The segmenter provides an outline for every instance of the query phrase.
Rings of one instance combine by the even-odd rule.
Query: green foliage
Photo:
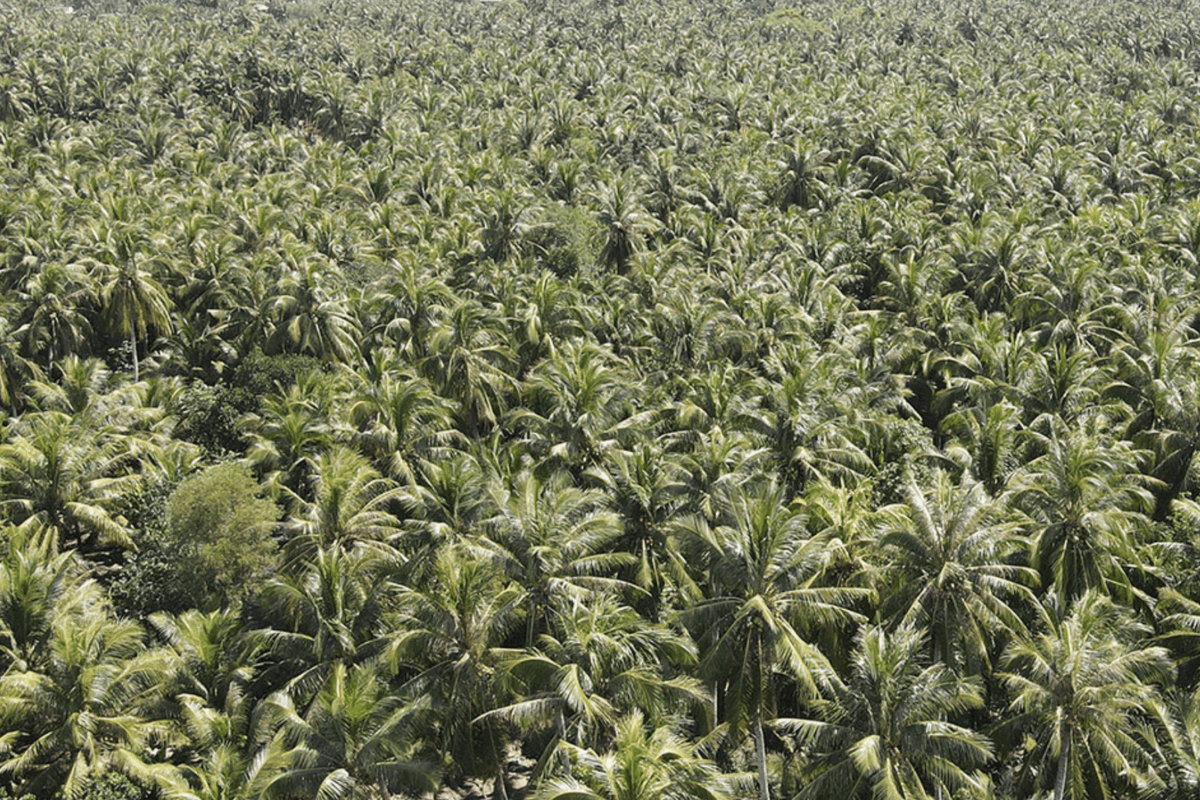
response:
[[[554,204],[547,207],[541,214],[539,220],[526,236],[537,263],[560,277],[566,278],[577,274],[588,275],[596,264],[596,249],[599,233],[599,226],[578,208]]]
[[[230,370],[225,380],[215,385],[193,382],[177,399],[174,411],[178,418],[176,437],[198,444],[215,455],[242,452],[246,446],[240,421],[242,415],[259,410],[263,396],[293,385],[297,377],[320,367],[313,359],[307,356],[286,354],[267,356],[256,348]]]
[[[272,534],[280,512],[274,502],[261,496],[261,489],[245,465],[230,463],[211,467],[181,483],[170,496],[165,507],[164,547],[172,554],[179,575],[190,575],[201,592],[196,597],[196,606],[205,607],[235,604],[255,591],[259,582],[272,571],[277,562],[277,546]]]
[[[217,454],[235,452],[245,448],[241,440],[238,423],[239,418],[246,409],[240,409],[239,405],[254,405],[254,397],[247,392],[241,392],[222,386],[211,386],[201,383],[194,383],[179,397],[175,411],[180,421],[175,431],[179,438],[199,445],[209,452]]]
[[[274,502],[263,497],[259,485],[245,466],[234,462],[210,467],[188,478],[171,489],[162,484],[144,499],[139,547],[111,589],[119,606],[141,616],[160,611],[176,613],[193,608],[208,609],[238,604],[258,591],[262,579],[273,571],[279,559],[274,527],[281,513]]]
[[[91,781],[84,787],[80,796],[84,800],[153,800],[155,793],[152,789],[144,788],[120,773],[109,773]]]

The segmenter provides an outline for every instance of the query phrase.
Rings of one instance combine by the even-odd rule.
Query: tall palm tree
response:
[[[656,727],[648,734],[642,713],[635,711],[618,721],[611,749],[603,754],[568,744],[563,745],[581,778],[565,777],[544,781],[533,795],[534,800],[643,800],[651,797],[666,800],[731,800],[745,782],[744,776],[722,774],[712,762],[698,755],[696,747],[667,726]]]
[[[361,453],[372,460],[385,475],[410,485],[417,481],[416,470],[424,463],[448,452],[450,445],[462,443],[463,438],[453,427],[453,408],[448,401],[435,394],[429,383],[404,367],[398,353],[395,359],[384,353],[376,355],[366,369],[355,370],[348,378],[352,382],[345,398],[348,408],[346,416],[351,428],[351,438]]]
[[[754,447],[748,437],[737,431],[728,434],[721,426],[715,426],[712,432],[685,433],[679,437],[693,439],[690,449],[681,453],[678,463],[683,477],[679,490],[685,499],[683,509],[690,513],[699,513],[711,522],[720,515],[723,497],[737,487],[751,480],[758,474],[765,457],[765,451]]]
[[[172,694],[181,707],[184,721],[193,744],[199,748],[224,742],[245,745],[253,699],[248,691],[254,671],[247,658],[251,654],[246,647],[239,612],[225,609],[205,613],[193,609],[176,616],[162,613],[151,615],[148,622],[154,633],[172,652],[175,662],[171,684]]]
[[[405,587],[399,594],[395,613],[387,618],[391,629],[384,658],[399,672],[405,692],[430,698],[440,722],[431,734],[460,775],[496,776],[498,796],[504,796],[503,757],[504,731],[497,718],[477,719],[486,711],[496,706],[498,697],[495,679],[505,637],[515,624],[522,594],[518,587],[504,584],[501,573],[490,562],[475,558],[461,548],[447,547],[437,554],[429,580],[420,587]]]
[[[171,301],[166,291],[152,275],[138,266],[137,258],[132,255],[117,266],[109,267],[100,290],[100,299],[103,304],[108,323],[118,336],[127,336],[130,344],[133,368],[133,378],[136,383],[139,379],[139,366],[138,343],[153,331],[168,332],[172,328],[170,315]]]
[[[632,258],[644,248],[646,235],[654,230],[654,219],[642,209],[637,191],[627,179],[617,178],[601,185],[597,191],[596,198],[599,222],[603,229],[603,235],[599,257],[601,261],[619,273],[626,272]]]
[[[690,542],[685,546],[696,555],[688,562],[702,578],[704,593],[679,617],[695,634],[702,647],[701,675],[717,688],[724,719],[736,733],[748,730],[754,737],[760,798],[770,800],[764,727],[774,713],[778,692],[775,682],[784,675],[791,679],[800,695],[812,700],[839,687],[840,681],[823,653],[810,641],[817,626],[837,626],[864,619],[850,606],[870,593],[865,589],[824,585],[825,570],[836,561],[843,544],[827,535],[809,536],[801,507],[787,503],[785,490],[780,485],[762,485],[752,489],[735,491],[727,501],[727,511],[714,527],[697,518],[683,532]]]
[[[206,614],[192,609],[176,617],[165,614],[153,614],[148,621],[158,638],[172,651],[173,667],[167,685],[184,732],[180,748],[189,754],[182,769],[189,780],[189,791],[199,800],[245,800],[263,795],[281,773],[293,765],[283,738],[271,735],[274,722],[268,714],[254,714],[257,699],[250,690],[254,674],[252,648],[248,648],[239,613],[220,609]]]
[[[85,304],[95,297],[96,287],[82,264],[48,264],[26,282],[20,294],[21,309],[20,326],[16,332],[23,341],[24,354],[32,359],[43,355],[46,370],[52,373],[60,359],[70,354],[86,354],[90,350],[89,345],[92,329],[84,313]]]
[[[772,200],[784,211],[794,206],[805,210],[820,207],[826,200],[825,164],[831,155],[827,150],[821,149],[798,136],[790,147],[786,145],[780,148],[784,150],[783,154],[774,161],[779,176],[772,192]]]
[[[432,329],[428,339],[428,355],[420,364],[421,371],[432,380],[439,392],[457,402],[459,406],[459,421],[465,433],[478,433],[495,425],[508,404],[510,395],[517,385],[510,369],[515,357],[501,328],[500,321],[477,301],[464,299],[451,307]]]
[[[414,579],[434,562],[441,547],[467,538],[487,515],[487,477],[478,459],[464,453],[457,453],[452,457],[424,464],[418,474],[418,483],[405,488],[400,500],[408,515],[405,524],[409,531],[406,553],[409,557],[410,577]]]
[[[535,647],[509,654],[501,664],[504,685],[518,696],[514,702],[488,711],[483,717],[505,719],[526,730],[549,735],[534,774],[540,774],[551,766],[550,759],[563,741],[581,747],[602,748],[610,740],[621,716],[635,710],[649,717],[653,725],[666,719],[680,704],[699,702],[700,694],[697,684],[682,673],[696,663],[695,647],[688,638],[664,625],[648,623],[640,614],[609,596],[565,599],[553,610],[551,630],[539,636]]]
[[[944,663],[952,669],[988,667],[989,644],[1006,632],[1017,636],[1027,634],[1014,601],[1033,604],[1037,573],[1014,562],[1025,543],[1011,523],[1003,520],[996,502],[989,498],[983,487],[965,474],[956,487],[944,471],[936,472],[926,491],[909,481],[903,514],[887,522],[895,524],[878,541],[893,553],[881,584],[887,588],[881,612],[902,624],[929,631],[933,663]]]
[[[84,565],[74,551],[58,552],[56,536],[36,528],[18,529],[9,528],[3,534],[8,551],[0,565],[0,673],[13,669],[23,671],[43,667],[50,656],[50,643],[56,619],[82,613],[86,604],[96,600],[96,587],[86,577]]]
[[[33,380],[40,380],[44,374],[35,363],[22,354],[19,339],[20,329],[15,329],[11,320],[16,309],[10,310],[0,307],[0,403],[7,412],[14,413],[21,411],[24,404],[26,383]]]
[[[20,435],[0,447],[0,482],[5,498],[0,504],[9,521],[25,527],[38,526],[53,534],[60,543],[87,547],[131,544],[130,529],[117,512],[122,500],[141,483],[138,476],[127,471],[132,453],[123,439],[103,437],[102,431],[78,425],[62,412],[44,412],[24,417],[15,429]]]
[[[390,540],[401,533],[401,522],[389,507],[400,496],[400,489],[389,479],[382,477],[356,450],[340,445],[336,445],[314,459],[310,502],[298,496],[293,497],[296,513],[283,525],[289,537],[284,546],[290,560],[305,560],[318,548],[340,547],[349,550],[366,542],[390,547]]]
[[[957,381],[952,379],[950,383],[969,386],[966,392],[970,399],[959,403],[956,409],[942,418],[942,429],[957,439],[952,445],[965,447],[972,458],[971,471],[975,478],[981,482],[989,494],[997,496],[1003,492],[1020,463],[1018,436],[1021,426],[1020,410],[1009,401],[993,399],[999,392],[991,388],[983,388],[967,380]]]
[[[1139,788],[1141,796],[1157,800],[1195,796],[1200,790],[1200,704],[1195,696],[1180,692],[1173,692],[1167,696],[1164,702],[1149,705],[1144,709],[1148,718],[1137,726],[1135,735],[1150,757],[1150,768],[1142,775],[1143,783]]]
[[[622,411],[622,401],[629,395],[629,379],[624,376],[610,350],[592,344],[570,341],[552,351],[552,355],[533,368],[523,388],[527,407],[513,414],[514,422],[529,430],[532,444],[553,461],[578,471],[596,465],[608,451],[616,446],[621,428],[631,422]]]
[[[206,749],[199,761],[182,765],[181,770],[189,779],[183,795],[187,800],[245,800],[270,796],[270,789],[290,789],[289,783],[280,780],[280,776],[288,773],[295,764],[295,757],[282,738],[277,736],[271,738],[262,746],[251,750],[226,742],[220,742]]]
[[[1134,546],[1137,531],[1148,522],[1145,513],[1153,508],[1153,499],[1142,476],[1132,470],[1137,453],[1125,443],[1112,441],[1092,429],[1093,425],[1057,431],[1041,440],[1046,452],[1030,462],[1015,479],[1015,502],[1026,513],[1033,536],[1033,566],[1041,572],[1043,586],[1053,586],[1063,600],[1075,598],[1094,588],[1128,595],[1135,587],[1132,573],[1141,564]]]
[[[337,544],[319,548],[301,569],[270,581],[263,589],[260,601],[265,626],[251,630],[247,637],[263,654],[263,664],[255,678],[255,690],[282,688],[300,705],[311,698],[336,663],[356,664],[379,655],[387,641],[381,618],[397,588],[389,579],[395,568],[393,561],[375,549],[361,548],[349,550]]]
[[[606,552],[606,547],[621,533],[617,515],[602,509],[603,495],[599,491],[574,488],[562,473],[556,473],[548,480],[542,480],[526,471],[515,478],[511,489],[493,488],[491,501],[496,513],[484,522],[485,537],[470,543],[473,549],[490,558],[523,589],[527,623],[526,646],[532,648],[536,635],[557,602],[562,598],[585,597],[594,592],[615,591],[634,587],[610,576],[619,567],[629,562],[633,557],[621,552]]]
[[[247,460],[271,482],[286,488],[293,495],[309,500],[316,460],[330,445],[333,439],[329,409],[320,402],[325,391],[324,381],[318,376],[301,376],[295,385],[280,393],[273,393],[264,398],[260,413],[247,415],[241,420],[250,444],[247,453]]]
[[[1133,414],[1126,434],[1145,446],[1154,454],[1153,476],[1164,482],[1156,490],[1155,520],[1165,519],[1175,498],[1188,488],[1195,452],[1200,443],[1200,380],[1196,378],[1197,343],[1189,323],[1194,305],[1163,289],[1158,292],[1138,293],[1116,308],[1125,329],[1116,340],[1111,355],[1117,380],[1105,390],[1127,402]]]
[[[1034,745],[1025,756],[1025,767],[1018,777],[1020,787],[1052,789],[1054,800],[1106,796],[1136,782],[1148,765],[1147,756],[1134,734],[1133,725],[1158,699],[1157,683],[1171,679],[1174,670],[1165,648],[1144,645],[1149,628],[1131,619],[1127,611],[1096,590],[1089,590],[1068,606],[1053,593],[1039,609],[1041,629],[1033,638],[1011,642],[1003,657],[1004,683],[1013,698],[1009,710],[1015,714],[1005,725],[1032,737]]]
[[[264,797],[316,797],[331,800],[390,800],[394,792],[414,796],[435,788],[436,767],[415,754],[428,705],[428,700],[406,701],[392,692],[373,666],[337,664],[330,671],[313,701],[303,713],[286,692],[276,693],[264,701],[263,718],[279,726],[277,736],[290,748],[280,756],[281,766],[261,787]]]
[[[381,281],[379,291],[368,297],[366,304],[369,318],[374,322],[367,332],[370,339],[379,339],[395,346],[410,363],[419,364],[427,356],[428,337],[441,310],[454,304],[455,294],[437,274],[415,259],[388,264],[391,268],[386,278]]]
[[[320,359],[346,363],[356,351],[359,332],[341,294],[330,275],[334,271],[322,269],[322,263],[314,257],[300,264],[294,257],[290,257],[278,282],[268,308],[264,309],[277,323],[268,344],[277,351],[292,352],[310,355]]]
[[[890,634],[880,627],[867,628],[860,635],[849,683],[817,706],[821,720],[782,720],[775,723],[779,729],[792,732],[814,752],[803,771],[799,798],[845,797],[896,800],[927,800],[934,797],[983,797],[985,781],[978,769],[992,759],[992,746],[986,737],[945,719],[983,705],[983,689],[977,680],[962,678],[942,664],[927,661],[928,644],[920,630],[907,625]]]
[[[862,414],[848,401],[853,395],[841,384],[846,378],[835,374],[844,367],[832,354],[820,354],[804,348],[792,348],[787,359],[771,366],[781,374],[779,380],[772,381],[760,407],[751,410],[741,423],[768,452],[781,481],[793,492],[799,491],[810,478],[833,480],[852,480],[870,471],[873,465],[860,444],[865,438],[858,419]]]

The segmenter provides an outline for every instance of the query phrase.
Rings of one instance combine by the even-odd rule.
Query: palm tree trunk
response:
[[[131,326],[130,341],[132,355],[133,375],[133,379],[136,384],[139,380],[139,366],[137,349],[136,330],[136,326]]]
[[[1059,721],[1059,734],[1060,752],[1058,758],[1054,792],[1054,800],[1065,800],[1067,777],[1069,766],[1070,742],[1070,733],[1068,724],[1065,718]]]
[[[496,761],[496,769],[495,786],[493,795],[496,800],[508,800],[508,795],[505,778],[505,766],[506,760],[503,746],[499,747],[496,740],[495,729],[489,724],[489,736],[492,753]]]
[[[497,767],[497,773],[495,779],[495,787],[493,793],[494,800],[508,800],[508,795],[505,780],[505,773],[503,759]]]
[[[718,678],[714,679],[712,699],[712,724],[710,730],[714,729],[721,723],[720,710],[720,698],[724,683]],[[719,633],[715,625],[709,631],[710,647],[715,647],[719,640]],[[715,587],[710,587],[710,591],[715,591]]]
[[[940,642],[938,635],[939,631],[935,629],[930,631],[932,665],[936,666],[942,662]],[[943,800],[943,795],[941,782],[939,781],[935,784],[934,800]],[[939,713],[936,717],[938,721],[942,721],[942,715]]]
[[[764,736],[762,722],[761,707],[755,711],[754,724],[754,731],[755,749],[758,772],[758,777],[760,800],[770,800]]]
[[[650,585],[649,589],[650,599],[649,619],[653,623],[658,623],[660,615],[662,591],[661,579],[652,544],[649,538],[650,531],[643,531],[642,548],[642,560],[649,573]]]
[[[764,647],[761,630],[757,630],[756,636],[757,664],[753,665],[757,673],[754,683],[755,688],[753,724],[753,731],[755,743],[755,751],[758,773],[760,800],[770,800],[769,781],[767,770],[765,742],[762,722],[766,679],[763,677],[768,674],[768,666],[764,656]]]
[[[556,727],[560,744],[566,740],[566,729],[564,715],[560,706],[556,712]],[[570,775],[570,760],[565,750],[561,746],[557,747],[559,760],[564,775]]]
[[[531,600],[528,615],[526,638],[526,646],[531,649],[534,643],[535,629],[538,607],[537,601]]]

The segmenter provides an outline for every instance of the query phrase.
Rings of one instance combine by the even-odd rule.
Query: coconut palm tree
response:
[[[406,587],[399,593],[395,613],[388,617],[390,632],[384,659],[398,671],[404,693],[429,698],[440,722],[428,733],[458,775],[495,776],[497,796],[504,796],[503,751],[507,739],[499,718],[478,718],[499,703],[495,678],[502,656],[504,639],[517,620],[522,594],[517,585],[505,585],[501,574],[492,563],[471,556],[461,548],[447,547],[438,552],[428,579],[421,587]]]
[[[438,275],[425,265],[413,259],[389,264],[391,268],[376,293],[368,297],[366,303],[368,318],[374,322],[367,331],[368,339],[380,339],[397,347],[410,362],[419,364],[427,355],[428,337],[436,322],[439,311],[454,304],[455,294]]]
[[[177,616],[162,613],[151,615],[148,622],[156,636],[171,650],[176,661],[171,683],[171,693],[182,709],[190,740],[196,745],[202,747],[224,742],[245,743],[253,700],[248,691],[254,671],[248,660],[240,617],[236,610],[222,609],[205,613],[194,609]]]
[[[603,509],[603,493],[573,487],[563,473],[556,473],[548,480],[542,480],[526,471],[515,477],[511,490],[493,487],[491,503],[497,512],[483,523],[485,536],[470,543],[472,549],[491,559],[523,590],[526,619],[526,647],[533,647],[536,635],[560,599],[588,597],[594,593],[632,589],[631,585],[610,576],[633,558],[627,553],[605,551],[621,532],[617,515]]]
[[[416,484],[405,488],[399,500],[407,513],[405,525],[409,532],[405,542],[413,579],[434,562],[440,549],[449,544],[466,539],[488,515],[487,499],[488,478],[478,459],[465,453],[457,453],[452,457],[423,465]]]
[[[508,653],[501,666],[504,683],[518,697],[513,703],[490,710],[481,717],[509,720],[521,729],[548,735],[535,775],[552,768],[551,759],[563,742],[580,747],[602,748],[610,741],[622,715],[635,711],[645,714],[654,724],[666,720],[679,704],[697,703],[703,698],[697,684],[682,673],[696,662],[695,648],[689,639],[665,625],[651,623],[611,596],[600,595],[589,598],[564,598],[552,611],[550,631],[539,636],[533,648]]]
[[[131,453],[124,439],[105,437],[102,430],[79,425],[62,412],[44,412],[24,417],[15,429],[21,434],[0,447],[0,482],[5,498],[0,504],[10,522],[25,527],[40,527],[55,537],[58,542],[88,548],[96,546],[129,546],[132,542],[128,527],[118,513],[122,500],[139,485],[139,477],[128,470]]]
[[[1125,330],[1115,342],[1111,355],[1118,379],[1106,390],[1129,404],[1133,416],[1129,425],[1129,435],[1153,453],[1155,462],[1151,474],[1163,482],[1156,490],[1155,520],[1165,519],[1175,498],[1188,488],[1192,463],[1200,438],[1200,417],[1195,411],[1200,395],[1200,385],[1195,376],[1196,342],[1188,323],[1192,306],[1164,289],[1159,292],[1135,295],[1118,307]]]
[[[929,664],[927,640],[918,629],[906,626],[891,634],[877,626],[861,632],[849,682],[816,706],[821,720],[777,720],[776,728],[794,733],[814,754],[803,770],[799,798],[845,797],[896,800],[925,800],[936,797],[984,797],[986,782],[979,768],[991,760],[994,749],[986,737],[945,719],[983,705],[983,691],[979,681],[960,677],[941,663]]]
[[[168,333],[172,327],[170,314],[171,302],[165,290],[153,276],[139,266],[137,255],[131,254],[118,265],[106,268],[107,275],[102,278],[99,296],[105,310],[105,316],[113,332],[119,336],[127,336],[131,351],[134,382],[139,380],[139,366],[138,343],[153,332]]]
[[[53,534],[30,526],[24,530],[10,528],[3,533],[8,552],[0,564],[0,672],[29,670],[43,667],[50,656],[50,642],[56,618],[82,614],[87,603],[96,599],[95,587],[86,577],[84,565],[73,551],[57,552],[57,543]]]
[[[853,479],[870,471],[872,464],[861,445],[865,438],[857,418],[861,415],[848,401],[853,396],[846,387],[838,386],[845,378],[832,373],[843,368],[842,362],[831,354],[821,354],[796,347],[788,355],[787,363],[772,364],[772,370],[779,370],[779,379],[771,382],[760,406],[746,415],[740,426],[749,431],[757,444],[766,448],[781,481],[794,492],[801,490],[808,479]]]
[[[678,572],[678,560],[669,539],[670,527],[683,507],[684,498],[679,490],[680,468],[675,461],[665,456],[660,447],[654,444],[640,444],[631,451],[613,451],[603,464],[588,471],[588,475],[606,491],[610,508],[619,515],[624,529],[616,548],[633,556],[636,560],[630,570],[630,580],[648,594],[650,620],[658,621],[667,587],[667,576],[672,572]]]
[[[366,800],[377,797],[390,800],[394,793],[414,797],[435,788],[436,766],[418,757],[415,751],[429,701],[406,702],[392,692],[373,666],[338,663],[330,671],[314,699],[303,714],[286,691],[269,696],[260,714],[278,727],[277,737],[289,748],[279,758],[282,767],[262,783],[261,792],[266,797],[318,797],[333,800]]]
[[[777,181],[772,190],[772,200],[784,211],[794,206],[804,209],[820,207],[825,201],[826,190],[823,166],[832,154],[797,136],[790,147],[785,145],[781,148],[784,152],[775,162],[778,173]]]
[[[282,689],[301,707],[310,700],[336,663],[357,664],[378,655],[387,641],[381,618],[398,588],[390,579],[396,565],[375,549],[361,547],[350,551],[338,544],[318,548],[302,568],[273,579],[263,587],[259,603],[265,624],[247,633],[250,643],[262,651],[263,664],[255,678],[254,691]]]
[[[453,427],[453,409],[450,403],[434,393],[429,383],[404,367],[399,357],[392,358],[385,353],[376,356],[365,369],[356,370],[348,376],[351,383],[344,399],[348,406],[347,419],[351,428],[351,439],[359,451],[372,460],[381,471],[393,479],[411,485],[417,481],[416,470],[423,464],[449,452],[449,446],[463,443],[463,438]]]
[[[1137,726],[1135,734],[1140,744],[1150,756],[1150,768],[1142,776],[1140,795],[1154,800],[1194,796],[1200,789],[1200,708],[1194,695],[1181,692],[1171,692],[1162,702],[1148,705],[1144,710],[1148,719]]]
[[[314,460],[311,482],[311,502],[293,494],[294,514],[283,526],[288,538],[284,548],[291,561],[303,561],[319,548],[339,547],[349,551],[362,544],[390,546],[392,540],[401,533],[401,523],[391,508],[401,495],[401,489],[389,479],[380,476],[360,454],[350,448],[340,445],[335,445]]]
[[[882,614],[899,624],[929,631],[933,663],[944,663],[952,669],[988,669],[990,644],[1006,633],[1019,636],[1027,634],[1019,613],[1021,604],[1033,604],[1037,573],[1014,562],[1025,544],[1010,522],[1003,521],[999,504],[989,498],[982,485],[965,474],[956,487],[945,472],[937,471],[924,491],[910,480],[901,514],[883,523],[895,526],[878,539],[880,544],[891,550],[880,586],[887,587],[881,608]]]
[[[185,737],[181,745],[192,753],[182,768],[189,781],[189,789],[198,800],[239,800],[262,796],[282,772],[289,768],[292,760],[281,737],[271,736],[274,722],[267,714],[253,714],[257,698],[250,692],[254,671],[239,613],[220,609],[206,614],[192,609],[176,617],[166,614],[151,615],[149,622],[157,637],[172,651],[173,669],[166,686],[177,707],[177,712]]]
[[[268,309],[264,309],[275,321],[274,332],[269,341],[275,352],[293,352],[311,355],[320,359],[346,363],[357,350],[357,327],[338,291],[330,270],[322,270],[322,264],[316,257],[301,262],[290,256],[276,287]]]
[[[21,315],[16,333],[22,341],[25,355],[33,360],[44,355],[45,370],[52,372],[60,359],[70,354],[88,354],[92,328],[84,313],[87,304],[96,295],[96,287],[82,264],[49,264],[28,279],[20,293]]]
[[[811,641],[818,626],[837,626],[864,619],[852,607],[855,601],[870,594],[866,589],[823,585],[824,572],[837,560],[842,543],[826,535],[808,536],[802,509],[786,502],[786,491],[775,483],[733,492],[716,526],[699,519],[688,522],[681,534],[688,539],[685,549],[703,592],[680,616],[702,645],[701,676],[715,688],[722,720],[738,733],[748,730],[753,735],[760,797],[769,800],[770,793],[764,727],[774,715],[779,681],[788,678],[800,696],[813,700],[838,688],[841,683],[826,657]]]
[[[1144,514],[1153,508],[1153,498],[1140,474],[1131,471],[1138,453],[1123,442],[1106,440],[1096,429],[1096,421],[1074,429],[1057,428],[1050,436],[1038,439],[1046,452],[1026,464],[1020,476],[1014,478],[1015,504],[1026,513],[1033,541],[1032,565],[1041,573],[1043,586],[1052,586],[1063,599],[1077,598],[1090,589],[1129,594],[1135,586],[1134,578],[1141,561],[1134,546],[1137,531],[1148,522]]]
[[[71,599],[51,621],[43,655],[23,667],[11,668],[0,678],[0,722],[8,733],[0,773],[10,777],[21,794],[74,796],[92,779],[111,771],[122,773],[148,786],[159,786],[169,793],[182,789],[182,781],[173,766],[155,762],[154,753],[172,742],[168,720],[155,715],[161,704],[161,690],[171,669],[171,659],[164,649],[146,649],[144,634],[137,622],[114,619],[97,585],[88,581],[75,590],[88,596]]]
[[[499,322],[480,302],[464,299],[449,309],[430,332],[428,342],[429,355],[420,363],[421,372],[432,380],[439,393],[456,401],[459,406],[458,419],[465,433],[478,433],[494,426],[509,403],[509,397],[517,382],[509,370],[514,360],[514,355],[501,331]]]
[[[586,343],[569,341],[533,369],[523,387],[526,407],[512,414],[513,422],[529,430],[532,444],[551,461],[579,472],[600,462],[606,452],[617,446],[622,429],[634,422],[624,413],[623,402],[630,395],[631,383],[609,349]]]
[[[1033,739],[1017,781],[1022,788],[1052,790],[1054,800],[1102,796],[1131,787],[1150,766],[1147,755],[1134,733],[1134,724],[1159,700],[1156,685],[1173,677],[1173,668],[1165,648],[1144,645],[1149,630],[1099,591],[1089,590],[1069,605],[1052,593],[1039,609],[1040,629],[1032,638],[1012,641],[1001,662],[1006,671],[1003,680],[1012,699],[1009,708],[1013,715],[1005,725]]]
[[[259,413],[246,415],[241,422],[250,443],[247,453],[248,462],[271,482],[286,488],[293,495],[309,500],[316,460],[330,445],[333,439],[329,410],[321,401],[327,390],[322,377],[301,375],[294,386],[264,398]]]
[[[15,310],[0,310],[0,403],[8,413],[15,413],[22,410],[25,398],[25,384],[30,381],[42,379],[43,374],[39,367],[21,353],[21,345],[18,337],[19,329],[15,330],[10,320]]]
[[[648,735],[643,715],[635,710],[618,721],[611,748],[601,756],[591,750],[567,744],[562,745],[580,777],[567,777],[544,781],[533,796],[536,800],[640,800],[651,797],[673,800],[696,799],[705,800],[731,800],[745,782],[744,776],[722,774],[714,763],[700,756],[696,747],[666,725],[654,728]]]
[[[634,256],[645,247],[645,236],[654,230],[653,218],[643,210],[638,194],[628,179],[617,178],[600,185],[595,200],[598,210],[598,219],[604,231],[599,257],[602,262],[619,273],[625,272]]]
[[[272,737],[262,746],[250,751],[224,741],[207,749],[199,761],[183,765],[181,769],[189,781],[183,796],[200,800],[240,800],[270,796],[270,790],[290,788],[288,782],[279,780],[279,776],[288,772],[295,762],[295,758],[281,737]]]

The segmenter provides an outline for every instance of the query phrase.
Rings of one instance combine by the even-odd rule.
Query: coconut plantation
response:
[[[1200,7],[1197,0],[196,0],[0,0],[0,799],[31,800],[1168,800],[1200,797]]]

